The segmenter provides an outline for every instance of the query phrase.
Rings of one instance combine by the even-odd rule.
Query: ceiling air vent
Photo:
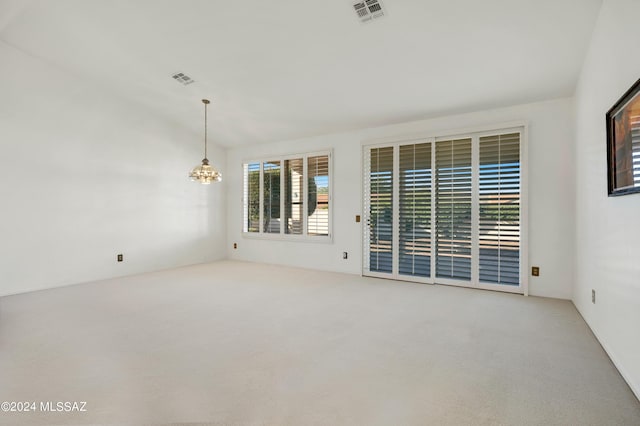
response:
[[[369,22],[380,17],[384,16],[384,10],[382,4],[380,0],[357,0],[352,3],[354,9],[357,15],[359,20],[364,23]]]
[[[195,82],[192,78],[188,76],[183,73],[176,73],[172,75],[172,78],[176,80],[178,82],[186,86]]]

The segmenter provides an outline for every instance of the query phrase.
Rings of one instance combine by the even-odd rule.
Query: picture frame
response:
[[[617,196],[640,192],[640,78],[630,88],[613,106],[606,114],[608,181],[608,197]],[[634,166],[634,156],[636,165]]]

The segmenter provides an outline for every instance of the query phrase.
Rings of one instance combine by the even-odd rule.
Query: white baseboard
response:
[[[630,376],[627,373],[623,365],[619,361],[615,354],[607,344],[585,318],[584,316],[576,304],[575,304],[572,299],[572,303],[582,318],[585,323],[589,328],[596,338],[614,365],[633,393],[640,402],[640,386],[632,381]]]

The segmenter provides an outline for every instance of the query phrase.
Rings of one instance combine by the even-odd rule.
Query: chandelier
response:
[[[202,160],[202,164],[198,165],[192,169],[189,175],[192,181],[195,181],[204,184],[209,184],[212,182],[220,182],[222,179],[222,174],[209,165],[209,161],[207,158],[207,107],[210,101],[206,99],[202,100],[205,110],[204,121],[205,121],[204,144],[204,159]]]

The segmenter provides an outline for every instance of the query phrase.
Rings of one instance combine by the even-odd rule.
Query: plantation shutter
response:
[[[393,147],[385,147],[383,148],[373,148],[369,151],[368,172],[368,199],[369,209],[368,214],[369,242],[369,271],[392,273],[392,225],[393,217],[392,213],[393,207]]]
[[[284,169],[285,173],[284,177],[285,197],[285,234],[295,234],[299,235],[303,234],[303,217],[304,183],[303,158],[284,160]]]
[[[472,144],[471,139],[459,139],[461,140],[440,141],[436,142],[436,165],[437,171],[436,186],[436,277],[470,281],[471,275],[472,221]]]
[[[326,155],[318,156],[308,157],[308,166],[307,170],[308,178],[308,207],[307,234],[311,236],[329,236],[329,157]]]
[[[420,144],[400,146],[399,155],[399,274],[415,276],[429,277],[431,270],[431,194],[432,190],[431,143],[424,143]]]
[[[519,133],[481,137],[479,145],[479,277],[481,282],[519,286],[520,260],[520,138]]]
[[[263,226],[264,224],[263,232],[268,233],[280,233],[280,172],[280,161],[267,161],[263,163]]]
[[[631,124],[632,155],[633,181],[634,187],[640,187],[640,115],[632,114],[630,118]]]
[[[244,192],[243,196],[244,202],[244,210],[243,231],[246,232],[258,233],[260,229],[260,162],[244,164]]]

